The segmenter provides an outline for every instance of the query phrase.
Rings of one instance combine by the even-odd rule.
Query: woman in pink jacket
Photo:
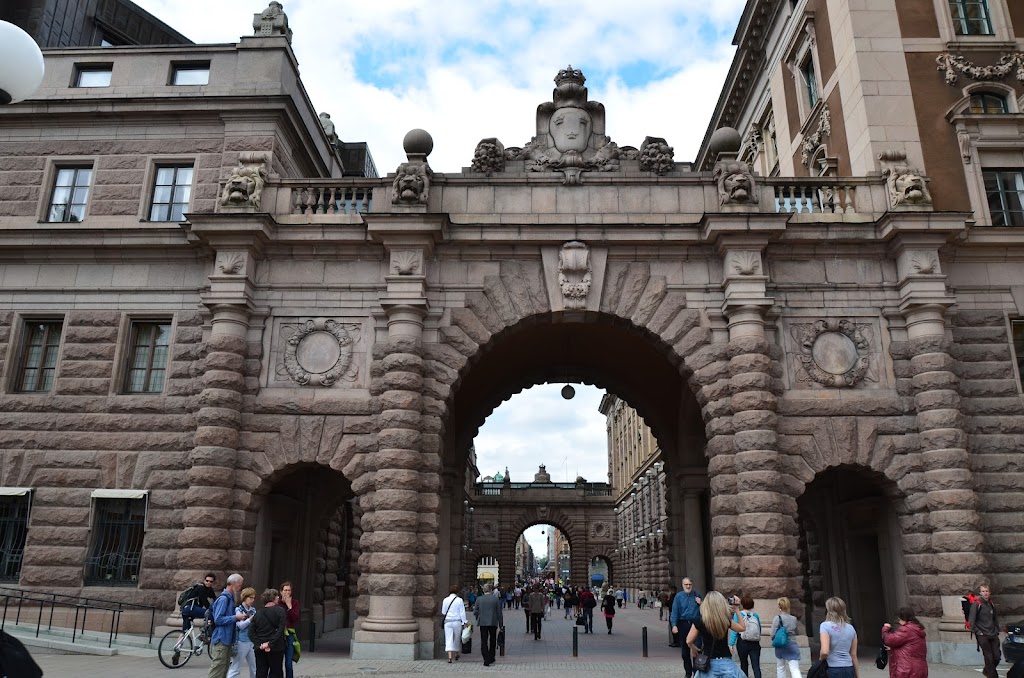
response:
[[[889,667],[890,678],[927,678],[928,672],[927,659],[926,632],[910,608],[904,607],[897,610],[898,627],[894,629],[888,622],[882,626],[882,637],[884,645],[889,649]]]

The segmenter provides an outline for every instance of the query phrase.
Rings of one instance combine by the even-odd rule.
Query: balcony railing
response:
[[[379,195],[383,195],[384,182],[379,179],[346,178],[331,180],[316,179],[312,180],[282,180],[277,186],[288,194],[289,213],[296,214],[363,214],[374,211],[374,189],[377,189]]]
[[[611,487],[606,483],[574,483],[570,482],[556,483],[508,483],[495,482],[491,483],[475,483],[475,495],[479,497],[493,496],[494,497],[507,496],[512,493],[519,493],[534,490],[558,490],[583,491],[584,496],[611,496]]]

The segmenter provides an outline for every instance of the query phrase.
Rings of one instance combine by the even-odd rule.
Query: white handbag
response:
[[[470,640],[472,636],[472,625],[468,625],[463,628],[461,636],[461,641],[466,642]]]

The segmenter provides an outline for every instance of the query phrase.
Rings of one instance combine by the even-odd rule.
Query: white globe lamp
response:
[[[42,83],[44,72],[44,59],[41,51],[31,36],[14,24],[0,20],[0,105],[19,102],[31,96]]]

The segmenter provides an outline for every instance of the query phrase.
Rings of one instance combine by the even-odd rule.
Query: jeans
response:
[[[480,626],[481,644],[481,654],[485,665],[493,663],[495,659],[497,632],[497,626]]]
[[[856,674],[853,665],[840,667],[828,667],[828,678],[855,678]]]
[[[593,608],[589,608],[585,606],[582,611],[582,615],[584,620],[584,633],[593,633]]]
[[[531,630],[533,631],[535,639],[540,639],[541,635],[543,614],[544,613],[536,614],[531,613],[530,617],[531,619]]]
[[[748,676],[748,659],[753,671],[754,678],[762,678],[760,666],[760,654],[761,648],[759,642],[755,641],[750,641],[738,638],[736,642],[736,648],[742,672]]]
[[[218,643],[211,646],[211,653],[212,659],[209,671],[208,678],[226,678],[227,673],[231,659],[231,644],[226,644]]]
[[[283,673],[282,666],[284,655],[283,651],[273,651],[269,652],[257,651],[256,656],[257,678],[283,678]]]
[[[294,648],[293,641],[297,636],[286,633],[285,638],[284,663],[284,670],[285,678],[293,678],[293,666]]]
[[[979,634],[976,637],[984,659],[984,664],[983,675],[987,678],[997,678],[996,666],[999,662],[1001,657],[999,641],[999,636],[987,636]]]
[[[254,648],[252,642],[246,639],[239,639],[237,643],[237,653],[231,661],[228,672],[227,678],[240,678],[242,667],[247,664],[249,670],[248,674],[249,678],[255,678],[256,674],[256,664]]]
[[[614,617],[612,616],[606,616],[605,618],[608,631],[611,632],[613,624],[613,621]]]
[[[182,620],[182,630],[187,633],[190,628],[193,624],[193,620],[195,619],[204,617],[207,609],[196,604],[191,605],[184,606],[181,608]]]
[[[710,660],[709,670],[706,672],[698,672],[697,675],[703,678],[737,678],[742,675],[734,661],[730,658],[714,658]]]

